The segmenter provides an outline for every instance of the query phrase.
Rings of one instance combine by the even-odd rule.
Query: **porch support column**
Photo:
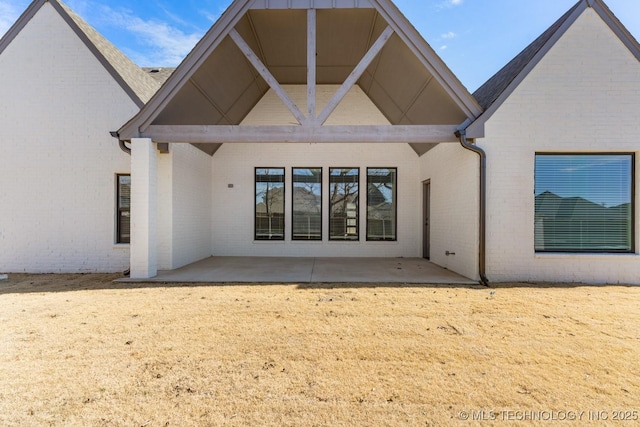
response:
[[[130,278],[135,279],[151,278],[157,275],[157,158],[156,147],[152,140],[147,138],[135,138],[131,140],[132,149],[131,156],[131,233],[130,256]]]

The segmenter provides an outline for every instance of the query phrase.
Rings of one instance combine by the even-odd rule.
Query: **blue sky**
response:
[[[474,91],[572,6],[578,0],[396,0],[395,3],[469,90]],[[108,39],[141,66],[176,66],[228,6],[232,0],[66,0],[67,4]],[[640,38],[640,0],[606,0],[607,4],[636,38]],[[0,0],[0,33],[4,33],[29,4],[30,0]]]

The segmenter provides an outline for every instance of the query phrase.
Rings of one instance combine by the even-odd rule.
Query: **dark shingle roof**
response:
[[[116,81],[136,104],[141,107],[151,98],[161,85],[134,63],[61,1],[57,0],[33,0],[26,10],[0,40],[0,55],[46,3],[50,4]]]
[[[566,13],[511,61],[472,94],[484,110],[491,106],[506,89],[511,83],[525,68],[534,58],[537,54],[557,32],[578,7],[581,2],[578,2]]]
[[[155,80],[161,84],[163,84],[171,75],[175,71],[175,67],[142,67],[143,72],[144,71]]]
[[[138,97],[144,104],[153,96],[160,86],[156,80],[152,78],[105,38],[61,1],[58,2],[88,40],[97,50]]]

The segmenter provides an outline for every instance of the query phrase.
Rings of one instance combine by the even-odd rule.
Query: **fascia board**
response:
[[[0,55],[5,50],[22,30],[41,8],[47,0],[36,0],[32,2],[17,20],[9,29],[5,34],[0,40]]]
[[[477,118],[482,112],[482,108],[459,80],[451,71],[437,54],[425,41],[415,28],[392,2],[387,0],[371,0],[388,23],[434,77],[463,110],[469,118]]]
[[[64,9],[57,0],[48,0],[54,8],[95,57],[110,75],[125,92],[136,105],[139,109],[143,107],[144,103],[131,87],[126,82],[122,76],[117,71],[114,67],[105,57],[74,20]]]
[[[633,36],[602,0],[588,0],[589,4],[599,15],[603,20],[625,45],[636,58],[640,62],[640,46],[637,41]]]
[[[466,133],[469,138],[483,138],[485,134],[484,128],[485,124],[508,98],[558,41],[575,22],[578,18],[588,7],[587,1],[583,0],[582,2],[538,52],[533,58],[513,80],[494,102],[466,129]]]

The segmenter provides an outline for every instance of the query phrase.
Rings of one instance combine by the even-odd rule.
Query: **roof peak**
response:
[[[159,84],[132,61],[96,30],[60,0],[34,0],[0,40],[0,55],[5,50],[47,2],[49,3],[60,16],[82,41],[85,45],[136,104],[141,108],[159,88]]]
[[[582,3],[586,4],[593,0],[581,0],[557,20],[532,42],[475,91],[473,95],[482,107],[485,110],[490,107],[507,88],[516,77],[522,72],[533,59],[557,33],[563,25]]]
[[[563,35],[587,9],[592,8],[640,62],[640,45],[626,28],[613,13],[603,0],[580,0],[530,44],[524,49],[473,93],[474,97],[485,111],[467,130],[470,137],[474,136],[478,137],[483,135],[481,128],[485,122],[522,81]]]
[[[324,110],[316,111],[313,86],[323,84],[360,85],[392,125],[456,125],[481,115],[482,109],[462,84],[391,0],[235,0],[181,63],[164,85],[141,111],[119,130],[122,139],[134,138],[138,135],[152,135],[150,126],[223,126],[237,126],[268,88],[272,88],[288,107],[298,124],[321,127],[346,92],[342,85]],[[306,116],[279,86],[283,84],[307,84],[312,95],[306,101]],[[187,114],[184,104],[195,110]],[[309,43],[315,43],[315,57]],[[347,45],[339,40],[352,40]]]

